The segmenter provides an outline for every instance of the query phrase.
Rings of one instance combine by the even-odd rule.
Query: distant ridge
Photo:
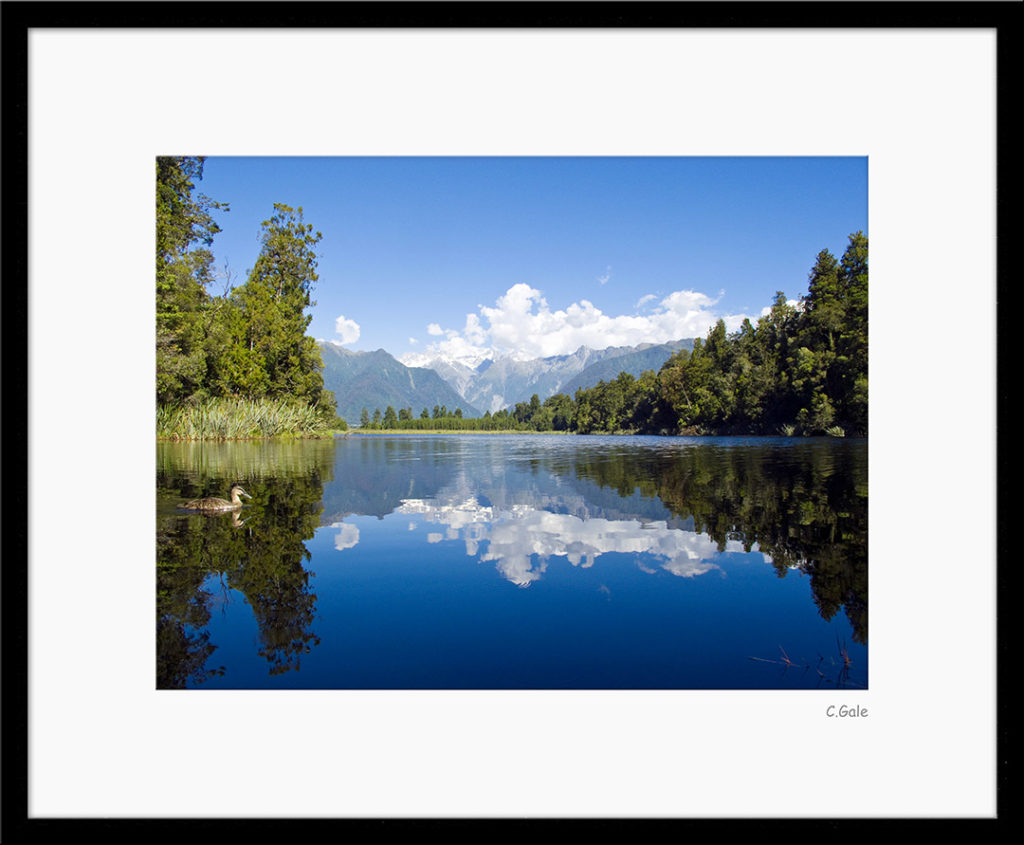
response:
[[[672,354],[681,349],[692,350],[694,339],[684,339],[660,344],[644,344],[620,355],[593,363],[567,382],[559,391],[573,396],[579,388],[590,388],[602,381],[611,381],[624,371],[637,378],[645,370],[654,370],[656,373]]]
[[[582,345],[574,353],[522,361],[506,356],[499,356],[485,360],[474,369],[459,362],[440,358],[431,360],[418,357],[417,361],[436,372],[469,404],[493,413],[503,408],[512,408],[517,402],[529,401],[534,393],[542,400],[560,392],[572,396],[579,387],[590,388],[602,380],[609,381],[625,371],[636,377],[649,368],[657,371],[674,352],[680,349],[693,349],[693,339],[681,339],[659,344],[644,344],[628,347],[610,347],[599,351]]]
[[[337,414],[350,425],[358,425],[364,407],[371,416],[377,407],[383,413],[389,405],[397,412],[404,408],[411,408],[414,417],[419,417],[424,407],[431,413],[435,405],[444,405],[450,412],[460,407],[464,417],[476,417],[482,414],[433,370],[421,367],[408,367],[382,349],[370,352],[356,352],[330,342],[317,341],[324,365],[323,375],[325,388],[333,392],[337,403]]]

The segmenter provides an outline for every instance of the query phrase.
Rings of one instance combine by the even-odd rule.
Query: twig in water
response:
[[[798,665],[791,661],[781,645],[778,646],[783,656],[784,662],[787,666],[794,666]]]
[[[852,662],[844,641],[841,645],[837,635],[837,646],[845,667],[849,668]]]

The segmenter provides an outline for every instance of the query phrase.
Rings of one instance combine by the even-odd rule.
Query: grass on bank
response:
[[[203,402],[171,406],[160,406],[157,410],[157,438],[167,440],[220,440],[249,439],[286,436],[295,437],[329,437],[341,427],[337,418],[325,419],[320,409],[284,400],[211,399]]]

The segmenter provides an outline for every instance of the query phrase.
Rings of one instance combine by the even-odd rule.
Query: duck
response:
[[[207,497],[193,500],[177,506],[182,509],[213,513],[239,510],[242,506],[241,497],[252,498],[238,483],[234,483],[229,490],[230,501],[217,497]]]

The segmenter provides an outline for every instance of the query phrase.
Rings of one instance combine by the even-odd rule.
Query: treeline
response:
[[[792,307],[779,291],[770,312],[754,326],[746,319],[738,332],[728,335],[721,320],[709,333],[705,342],[696,342],[692,353],[674,355],[658,373],[653,417],[657,424],[717,433],[868,433],[868,241],[861,231],[849,236],[849,244],[839,261],[827,250],[820,251],[809,274],[808,292]]]
[[[793,306],[780,291],[769,313],[754,324],[746,319],[738,331],[730,334],[721,320],[690,350],[678,350],[658,371],[648,370],[637,377],[623,371],[616,379],[577,391],[573,397],[560,393],[541,401],[535,393],[530,401],[470,420],[437,408],[414,419],[411,410],[376,412],[371,420],[364,412],[363,427],[388,429],[525,430],[580,433],[731,434],[867,434],[868,420],[868,241],[861,231],[852,235],[841,259],[822,249],[809,274],[808,292]]]
[[[443,405],[435,405],[431,411],[424,407],[418,416],[414,416],[412,408],[400,409],[396,412],[393,406],[387,406],[383,413],[377,407],[371,416],[366,408],[362,409],[359,427],[370,430],[414,430],[493,431],[529,430],[529,427],[518,423],[507,410],[503,410],[492,416],[489,411],[481,417],[464,417],[461,407],[452,411]]]
[[[156,162],[156,396],[160,408],[215,406],[219,400],[256,400],[269,409],[299,406],[314,409],[321,426],[336,424],[334,395],[324,389],[321,356],[314,340],[304,334],[312,317],[305,312],[314,304],[311,294],[318,277],[316,247],[323,236],[303,221],[302,209],[275,202],[272,216],[261,224],[259,256],[243,284],[234,287],[228,271],[218,278],[210,248],[220,228],[213,219],[212,210],[228,210],[228,204],[196,193],[196,183],[202,179],[203,157],[159,157]],[[224,286],[220,293],[210,292],[218,279]]]

